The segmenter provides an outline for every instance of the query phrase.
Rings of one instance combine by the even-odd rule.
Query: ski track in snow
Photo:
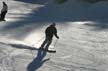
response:
[[[52,61],[54,62],[49,62],[49,64],[51,64],[53,66],[63,69],[65,71],[65,70],[69,70],[70,71],[74,69],[79,70],[77,69],[82,70],[80,69],[85,70],[97,71],[96,70],[100,71],[94,67],[86,66],[87,65],[83,66],[85,65],[76,64],[74,63],[70,65],[71,64],[62,63],[56,62]]]
[[[88,30],[88,28],[91,29],[90,27],[83,28],[86,26],[82,24],[78,25],[80,24],[76,24],[72,23],[75,25],[70,25],[69,29],[67,29],[67,32],[63,33],[63,36],[61,33],[61,37],[64,37],[67,33],[74,34],[71,36],[65,38],[67,39],[60,39],[57,45],[56,44],[57,48],[58,46],[57,51],[60,50],[60,52],[58,52],[55,54],[51,54],[46,56],[46,57],[50,57],[52,59],[44,64],[47,66],[47,64],[49,69],[56,68],[58,69],[56,70],[65,71],[76,71],[80,70],[89,71],[102,71],[100,70],[102,69],[98,68],[98,66],[101,61],[103,61],[102,63],[104,64],[104,59],[102,59],[98,56],[101,55],[106,55],[107,52],[103,52],[104,50],[108,50],[105,47],[101,48],[102,47],[94,48],[98,46],[99,45],[97,45],[94,46],[93,47],[94,42],[96,43],[95,44],[99,43],[100,44],[106,44],[104,43],[100,43],[104,41],[106,42],[106,40],[102,40],[106,37],[102,37],[102,39],[99,34],[100,34],[100,32],[98,33],[96,35],[92,34],[96,32],[93,32],[91,35],[91,31]],[[1,57],[0,58],[0,70],[3,71],[18,71],[14,68],[16,68],[15,63],[15,57],[18,57],[18,55],[21,59],[20,55],[25,53],[26,52],[25,50],[9,49],[10,47],[4,52],[5,54]],[[79,61],[79,59],[83,59],[87,61],[83,62],[89,61],[93,62],[95,63],[82,64],[84,63]],[[76,44],[70,45],[70,43],[63,43],[68,41],[67,40],[69,37],[73,39],[74,40],[68,40],[71,42]],[[87,47],[87,48],[76,45],[79,44],[85,46],[93,46],[92,48]],[[88,39],[84,39],[84,40],[81,38],[79,38],[83,36],[86,36],[86,38]],[[100,40],[94,40],[94,39],[94,37],[99,38],[100,38]],[[88,37],[87,35],[89,34],[89,37],[93,39],[91,39],[87,38]],[[76,37],[76,36],[78,34],[82,36]],[[32,52],[35,57],[35,51]],[[32,59],[33,58],[32,55],[29,55]],[[75,30],[79,31],[78,33],[76,32],[75,31]],[[85,35],[85,33],[84,32],[89,32]],[[106,31],[102,31],[101,33],[103,33]],[[70,27],[73,27],[71,30]],[[77,59],[77,60],[74,60],[74,58]],[[11,39],[11,43],[13,42]],[[10,45],[6,45],[7,47]],[[29,53],[31,54],[31,52],[27,53],[29,54]],[[87,29],[86,30],[86,31],[83,30]],[[64,48],[64,49],[61,48],[65,47]],[[44,67],[43,65],[42,69]],[[62,32],[61,30],[60,33]],[[69,33],[72,32],[74,33]],[[67,62],[69,62],[70,60],[70,63]],[[26,70],[21,70],[24,71]],[[93,41],[93,40],[95,41],[93,42]],[[78,62],[76,61],[78,60]],[[81,29],[82,28],[84,29]],[[8,40],[9,42],[9,39]],[[86,43],[88,44],[85,44]],[[61,47],[58,47],[59,46]],[[74,46],[76,47],[73,47]],[[103,49],[104,48],[106,49]],[[69,61],[68,60],[69,58]],[[40,69],[41,71],[41,68]]]
[[[19,57],[21,55],[25,53],[25,50],[17,50],[17,49],[13,49],[13,48],[6,44],[0,44],[0,45],[3,45],[3,47],[5,47],[5,49],[3,48],[3,51],[2,52],[3,55],[0,57],[0,71],[18,71],[16,70],[16,64],[15,63],[16,63],[16,57]],[[1,51],[0,54],[1,54]],[[7,48],[7,49],[6,49]]]
[[[14,60],[13,55],[12,57],[10,53],[6,53],[6,55],[5,55],[0,58],[1,70],[2,71],[15,71],[14,68],[15,64],[14,66]]]
[[[47,53],[47,54],[43,59],[49,58],[50,60],[46,62],[37,70],[35,71],[108,71],[108,47],[107,49],[108,44],[107,37],[108,37],[107,32],[108,30],[102,27],[106,27],[107,27],[106,23],[102,22],[100,23],[103,23],[103,26],[97,22],[91,21],[87,21],[69,22],[66,21],[62,22],[55,22],[57,23],[58,33],[60,37],[55,48],[57,51],[58,52],[54,54],[52,53]],[[40,13],[39,8],[42,7],[43,9],[44,5],[47,9],[46,5],[48,4],[41,5],[37,4],[36,5],[34,4],[22,2],[21,1],[5,0],[5,1],[9,2],[9,4],[12,8],[13,9],[9,8],[13,11],[9,11],[9,15],[7,17],[7,22],[0,22],[0,29],[1,33],[0,34],[0,56],[1,54],[0,61],[0,71],[27,71],[27,66],[35,59],[36,59],[38,51],[37,50],[21,49],[16,48],[8,44],[14,43],[12,44],[22,44],[26,45],[30,44],[31,47],[32,45],[36,46],[42,43],[43,39],[41,41],[37,40],[43,35],[43,32],[47,25],[51,23],[50,22],[40,23],[41,27],[39,25],[39,29],[35,29],[31,31],[30,32],[29,34],[25,35],[27,29],[32,28],[33,28],[36,26],[37,22],[31,22],[29,23],[33,25],[26,25],[17,28],[12,29],[12,28],[6,30],[5,31],[4,27],[12,24],[16,24],[16,21],[21,20],[20,17],[24,17],[25,16],[21,14],[23,10],[24,12],[23,14],[26,14],[27,15],[32,12],[32,10],[36,9],[36,13],[38,10]],[[54,37],[54,41],[51,46],[51,47],[55,47],[53,46],[56,40]],[[46,19],[46,15],[48,15],[47,17],[49,18],[49,13],[44,15]],[[18,39],[24,34],[23,39]],[[11,20],[15,17],[13,13],[17,14],[15,16],[16,16],[14,20]],[[24,33],[22,34],[16,33],[19,32],[19,31]],[[38,41],[40,42],[36,44],[36,41]],[[91,10],[92,6],[89,10],[90,12]],[[23,22],[19,22],[22,24],[23,24],[24,20]],[[19,9],[17,10],[16,11],[16,7]],[[15,36],[13,39],[12,37],[15,35]],[[61,15],[63,14],[60,11]],[[18,7],[16,6],[20,6],[21,7]],[[1,31],[3,28],[4,30]],[[74,2],[74,1],[75,0],[71,1]],[[67,6],[67,4],[64,5]],[[48,9],[50,9],[49,6]],[[51,10],[53,9],[49,10],[52,12]],[[64,11],[63,15],[65,13]],[[27,20],[26,24],[28,22]],[[36,39],[36,40],[34,39],[35,37]],[[47,0],[50,1],[52,0]],[[75,13],[74,11],[73,14]],[[12,2],[12,6],[11,4]],[[52,16],[51,14],[53,13],[50,14]]]

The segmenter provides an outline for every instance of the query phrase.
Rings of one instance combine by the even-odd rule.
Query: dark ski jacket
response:
[[[2,12],[4,12],[8,10],[8,7],[6,3],[4,1],[3,3],[3,7],[1,11]]]
[[[57,34],[57,30],[55,26],[50,25],[50,26],[46,28],[45,32],[46,36],[46,38],[48,38],[52,39],[52,38],[54,34],[56,38],[59,38]]]

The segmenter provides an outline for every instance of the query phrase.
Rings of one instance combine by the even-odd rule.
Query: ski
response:
[[[44,51],[51,53],[56,53],[56,50],[47,50],[44,48],[39,49],[41,48],[38,49]]]
[[[31,46],[20,44],[7,44],[9,45],[16,48],[23,49],[35,50],[39,50],[51,53],[56,53],[56,50],[47,50],[44,48],[42,48],[42,49]]]

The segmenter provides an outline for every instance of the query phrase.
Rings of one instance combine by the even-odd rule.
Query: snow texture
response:
[[[107,38],[108,36],[107,34],[108,28],[107,20],[108,16],[108,2],[99,2],[94,4],[90,4],[81,2],[78,0],[69,0],[65,3],[60,5],[53,2],[55,1],[51,0],[4,0],[8,5],[9,7],[8,13],[6,16],[6,21],[0,22],[0,71],[108,71],[108,42]],[[44,31],[47,26],[53,22],[57,23],[58,34],[60,38],[58,41],[54,36],[52,46],[51,44],[50,49],[55,49],[57,53],[50,53],[43,51],[39,50],[35,50],[41,45],[45,38]],[[0,10],[2,7],[2,2],[3,0],[0,0]],[[36,49],[35,49],[31,47],[35,47]]]

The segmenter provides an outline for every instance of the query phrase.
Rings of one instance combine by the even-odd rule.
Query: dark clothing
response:
[[[48,38],[52,39],[53,35],[55,35],[57,39],[57,30],[54,26],[50,26],[45,30],[46,38]]]
[[[5,16],[8,10],[8,7],[6,3],[4,1],[3,3],[3,7],[1,11],[0,17],[0,21],[5,21]]]
[[[47,51],[51,43],[52,43],[52,39],[49,39],[49,38],[45,38],[44,42],[42,44],[40,48],[44,48],[44,46],[45,46],[45,48]],[[46,45],[46,46],[45,46]]]
[[[0,20],[5,20],[5,16],[7,12],[8,11],[3,11],[5,12],[1,12]]]
[[[46,45],[45,49],[48,50],[49,47],[52,42],[53,35],[55,35],[56,38],[59,38],[57,34],[57,30],[55,26],[51,25],[50,26],[46,28],[45,33],[46,37],[40,48],[42,48]]]

